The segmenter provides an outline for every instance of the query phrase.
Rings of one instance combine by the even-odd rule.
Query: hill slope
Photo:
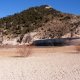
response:
[[[47,5],[41,5],[43,6],[33,7],[23,11],[20,13],[19,13],[6,17],[0,19],[0,30],[2,30],[5,37],[6,35],[8,38],[12,38],[20,36],[24,36],[24,34],[31,32],[35,32],[33,31],[37,32],[37,35],[36,35],[39,39],[54,38],[59,38],[63,36],[66,36],[68,32],[68,34],[72,37],[73,35],[75,38],[75,35],[80,35],[80,16],[75,16],[77,15],[63,13],[54,9],[51,7]]]

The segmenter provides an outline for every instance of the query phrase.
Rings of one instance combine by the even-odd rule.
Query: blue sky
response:
[[[75,14],[80,15],[80,0],[0,0],[0,18],[3,17],[14,14],[14,13],[21,12],[21,11],[33,6],[37,6],[47,4],[58,10],[63,12]]]

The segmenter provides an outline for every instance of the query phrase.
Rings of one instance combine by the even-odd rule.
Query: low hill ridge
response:
[[[3,35],[7,38],[13,38],[20,37],[20,38],[22,41],[21,36],[23,36],[28,33],[35,32],[36,32],[36,35],[38,39],[45,39],[54,38],[69,37],[79,37],[80,35],[80,16],[78,16],[71,14],[63,13],[54,9],[50,6],[46,5],[40,5],[42,6],[32,7],[19,13],[13,14],[15,15],[11,15],[7,17],[5,17],[0,19],[0,30],[4,31],[3,32]]]

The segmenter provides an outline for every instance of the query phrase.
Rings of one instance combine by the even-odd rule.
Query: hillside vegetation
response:
[[[35,31],[39,33],[36,35],[40,37],[39,38],[43,39],[48,38],[59,38],[67,34],[68,33],[74,33],[79,35],[78,32],[79,34],[80,20],[80,16],[76,16],[71,14],[61,13],[63,12],[58,11],[47,5],[41,5],[43,6],[34,7],[30,8],[19,13],[13,14],[15,15],[11,15],[7,17],[5,17],[0,19],[0,30],[3,30],[4,34],[3,32],[4,36],[14,37],[21,36],[27,33]]]

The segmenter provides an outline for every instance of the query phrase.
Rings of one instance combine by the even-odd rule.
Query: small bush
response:
[[[32,47],[30,46],[24,45],[21,47],[18,46],[17,52],[20,56],[21,57],[26,57],[30,55],[31,53],[31,51]]]

